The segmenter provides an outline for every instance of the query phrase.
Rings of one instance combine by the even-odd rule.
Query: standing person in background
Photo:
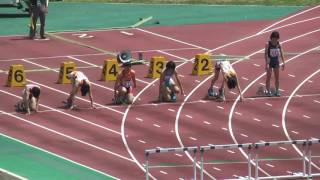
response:
[[[280,37],[279,32],[275,31],[273,32],[272,32],[270,36],[270,40],[266,43],[265,49],[266,73],[267,71],[266,82],[266,92],[265,92],[267,96],[280,96],[279,87],[279,71],[280,63],[279,58],[281,58],[282,62],[282,70],[284,70],[285,66],[285,64],[283,50],[279,42]],[[270,88],[270,82],[272,71],[273,70],[275,78],[275,94],[272,94]]]
[[[46,13],[48,12],[47,7],[47,0],[29,0],[29,5],[31,13],[31,18],[30,16],[31,21],[30,24],[30,28],[29,35],[30,39],[34,39],[36,34],[36,26],[38,18],[40,18],[40,38],[42,39],[46,39],[44,32]]]

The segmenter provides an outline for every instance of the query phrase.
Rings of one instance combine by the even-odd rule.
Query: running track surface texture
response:
[[[177,103],[154,104],[158,90],[158,80],[145,78],[148,67],[144,65],[133,66],[138,78],[134,106],[113,106],[111,102],[113,95],[113,82],[99,81],[101,71],[99,67],[108,56],[90,49],[70,44],[54,39],[47,41],[30,41],[21,36],[1,37],[0,70],[7,70],[11,64],[23,64],[27,70],[39,69],[44,71],[27,72],[27,82],[40,85],[42,89],[40,112],[29,116],[13,112],[13,106],[19,99],[22,89],[1,86],[0,93],[1,100],[0,109],[1,133],[46,150],[103,173],[121,179],[144,179],[143,166],[145,162],[144,150],[159,147],[197,146],[211,144],[222,144],[316,138],[318,137],[320,97],[319,89],[320,71],[319,55],[320,41],[320,6],[315,6],[273,21],[256,21],[183,26],[175,27],[157,27],[85,32],[95,38],[81,39],[73,35],[77,32],[57,34],[60,36],[107,50],[117,52],[123,49],[130,49],[135,57],[140,50],[147,59],[154,55],[164,56],[169,60],[179,60],[177,71],[180,75],[187,97],[178,96]],[[236,94],[232,91],[227,91],[227,102],[223,103],[203,100],[212,76],[191,76],[192,60],[196,53],[231,54],[250,56],[249,60],[234,62],[233,66],[238,74],[241,87],[246,98],[245,102],[239,102]],[[249,98],[254,96],[258,87],[265,83],[263,48],[272,30],[280,31],[281,39],[285,52],[294,52],[286,56],[286,68],[280,75],[282,98]],[[78,97],[76,102],[83,109],[76,111],[63,110],[61,102],[66,99],[70,90],[70,85],[57,85],[58,72],[50,68],[59,68],[61,61],[73,60],[93,83],[94,102],[98,108],[94,110],[86,108],[90,105],[86,98]],[[229,162],[246,161],[245,152],[237,150],[224,150],[207,152],[205,156],[205,179],[215,179],[234,178],[247,175],[246,164]],[[301,162],[293,159],[300,157],[299,150],[290,146],[261,149],[259,157],[274,160],[260,162],[260,174],[264,176],[285,174],[301,171]],[[161,166],[150,170],[151,179],[192,179],[192,167],[180,165],[192,164],[192,159],[185,153],[169,153],[150,156],[150,164]],[[313,170],[319,173],[320,159],[315,156]],[[0,73],[0,82],[5,85],[7,74]],[[312,153],[316,155],[320,153],[320,148],[314,145]]]

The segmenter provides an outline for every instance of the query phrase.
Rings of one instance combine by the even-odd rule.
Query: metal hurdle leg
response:
[[[204,155],[204,150],[200,150],[200,167],[201,165],[200,170],[200,180],[203,180],[203,170],[204,166],[203,168],[204,164],[204,160],[203,153]]]
[[[308,177],[311,178],[312,178],[312,163],[311,148],[311,144],[308,144],[307,149],[308,157],[309,161],[308,166]]]
[[[306,175],[306,147],[304,144],[302,148],[303,148],[303,162],[302,160],[303,164],[303,174],[304,178]]]
[[[251,180],[251,150],[249,147],[248,152],[248,179]]]
[[[146,154],[146,160],[145,164],[146,172],[146,180],[149,180],[149,162],[148,158],[149,154],[147,152]]]
[[[196,180],[196,167],[197,163],[196,156],[196,150],[194,150],[193,153],[193,170],[194,176],[194,180]]]
[[[258,172],[259,173],[258,155],[258,154],[256,151],[255,158],[255,167],[256,165],[255,170],[255,179],[258,180],[259,176]]]

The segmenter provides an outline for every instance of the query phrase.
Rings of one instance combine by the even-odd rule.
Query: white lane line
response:
[[[292,77],[296,77],[296,76],[292,74],[288,74],[288,76]]]
[[[138,140],[138,142],[145,144],[146,144],[146,142],[142,140]]]
[[[158,128],[162,127],[161,126],[157,124],[154,124],[152,125]]]
[[[274,124],[271,125],[274,127],[279,128],[281,126]]]
[[[193,118],[193,117],[189,115],[184,115],[187,117],[191,119]]]
[[[217,106],[217,108],[224,110],[224,107],[220,106]]]
[[[261,65],[254,63],[253,65],[257,67],[260,67]]]
[[[193,137],[189,137],[189,139],[196,141],[197,139]]]
[[[287,111],[288,113],[292,112],[289,108]]]
[[[130,36],[133,36],[135,34],[133,33],[128,32],[126,31],[120,31],[120,33]]]
[[[243,76],[241,78],[244,80],[248,81],[249,79]]]
[[[228,91],[232,94],[236,95],[238,94],[232,91]]]
[[[308,80],[308,83],[313,83],[313,81],[312,80]]]
[[[302,116],[305,118],[310,119],[312,117],[305,115]]]
[[[257,118],[253,118],[254,121],[261,122],[261,120]]]
[[[143,122],[143,119],[142,119],[138,117],[136,117],[136,121],[137,120],[141,122]]]
[[[231,150],[227,150],[228,153],[235,154],[235,152]]]
[[[179,180],[185,180],[183,178],[179,178]]]
[[[194,44],[189,43],[179,40],[163,35],[156,33],[146,30],[138,28],[136,28],[137,30],[147,33],[157,36],[162,38],[167,39],[183,44],[198,48],[204,50],[209,51],[209,49],[202,47],[199,46]]]
[[[265,105],[272,107],[273,105],[269,103],[265,103]]]
[[[39,102],[39,106],[43,107],[47,109],[49,109],[55,112],[58,112],[59,113],[67,116],[80,121],[91,125],[97,127],[111,132],[116,134],[121,135],[121,133],[119,132],[108,128],[92,122],[85,119],[81,118],[77,116],[72,115],[68,113],[62,111],[58,109],[55,109],[53,108],[40,103]],[[0,89],[0,92],[4,93],[17,98],[20,99],[21,99],[21,97],[6,91],[4,91]]]
[[[263,83],[259,83],[260,85],[265,86],[265,84]]]
[[[170,109],[169,107],[168,111],[175,112],[175,110],[174,109]]]
[[[292,139],[288,131],[286,123],[286,113],[288,106],[294,95],[307,81],[320,72],[320,69],[318,69],[318,70],[314,72],[307,77],[293,90],[285,104],[283,108],[282,115],[282,124],[283,130],[286,136],[289,141],[292,141]],[[303,154],[299,148],[295,145],[293,145],[293,146],[297,153],[301,156],[303,156]],[[320,169],[320,167],[314,163],[312,163],[312,167],[313,166],[318,169]],[[316,49],[320,47],[319,45],[318,47],[312,49]]]
[[[185,62],[188,62],[189,60],[185,58],[178,56],[174,55],[174,54],[159,50],[158,52],[163,53],[161,54],[166,54],[167,55],[181,60]]]
[[[177,76],[181,77],[185,77],[186,76],[180,74]]]
[[[216,167],[213,167],[214,170],[221,171],[221,169]]]
[[[167,175],[168,173],[164,171],[161,170],[160,173]]]
[[[280,92],[283,92],[286,91],[280,88],[279,89]]]
[[[271,28],[283,22],[293,18],[300,15],[313,10],[320,7],[320,5],[316,6],[312,8],[307,9],[298,13],[292,15],[279,21],[278,21],[263,29],[259,32],[258,31],[257,35],[262,34],[266,32],[267,32],[268,29],[272,30],[276,30],[275,29],[271,29],[269,28]]]
[[[210,125],[212,123],[205,121],[202,122],[205,124]]]
[[[248,135],[241,133],[240,135],[244,137],[248,137]]]
[[[5,114],[11,117],[19,120],[31,125],[39,128],[50,132],[54,134],[56,134],[65,138],[79,143],[90,147],[107,153],[115,156],[128,161],[133,162],[134,162],[133,160],[116,153],[115,153],[111,151],[100,147],[84,141],[78,139],[60,132],[58,131],[56,131],[45,126],[43,126],[39,124],[32,122],[28,120],[15,115],[10,114],[0,110],[0,112]]]
[[[272,168],[276,167],[275,166],[271,164],[267,163],[266,165]]]
[[[318,103],[320,104],[320,101],[317,100],[313,100],[313,102]]]
[[[287,151],[287,148],[285,148],[281,146],[279,146],[279,149],[286,151]]]
[[[200,83],[202,81],[198,80],[195,80],[195,82]]]
[[[236,115],[242,116],[242,113],[239,112],[235,112],[235,114],[238,114]]]
[[[295,131],[292,130],[291,132],[295,134],[299,134],[299,132]]]
[[[182,157],[184,155],[180,154],[176,154],[178,153],[174,154],[179,157]]]
[[[224,127],[220,129],[223,129],[221,130],[228,131],[228,129]]]

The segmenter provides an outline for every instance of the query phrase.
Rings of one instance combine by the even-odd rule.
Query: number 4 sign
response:
[[[24,70],[24,66],[22,65],[11,65],[10,68],[7,81],[7,86],[12,87],[18,87],[25,86],[26,84],[26,76]]]
[[[109,59],[104,61],[104,65],[103,67],[101,79],[104,81],[112,81],[116,80],[117,76],[117,75],[119,72],[119,65],[116,59]]]

